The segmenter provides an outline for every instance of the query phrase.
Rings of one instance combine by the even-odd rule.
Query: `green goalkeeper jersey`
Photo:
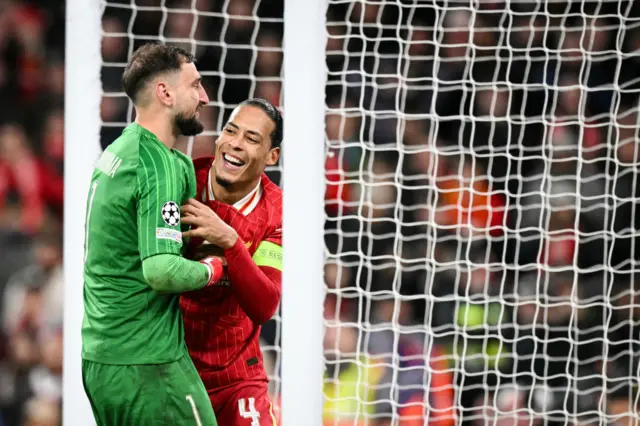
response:
[[[169,149],[159,141],[155,135],[137,124],[130,124],[121,136],[104,151],[94,170],[87,202],[85,231],[84,296],[84,317],[82,326],[83,358],[95,362],[110,364],[155,364],[175,361],[185,353],[184,334],[178,294],[161,294],[150,288],[143,275],[142,262],[145,258],[162,254],[181,254],[183,245],[180,221],[180,205],[196,193],[195,171],[191,159],[178,151]]]

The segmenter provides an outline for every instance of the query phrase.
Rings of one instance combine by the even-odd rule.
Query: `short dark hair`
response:
[[[135,103],[142,88],[152,79],[158,75],[167,72],[174,72],[179,71],[183,63],[191,63],[195,61],[194,56],[187,51],[179,47],[165,45],[158,43],[148,43],[137,49],[133,54],[125,68],[122,78],[122,82],[123,88],[128,97]]]
[[[251,98],[242,102],[239,106],[253,106],[260,109],[271,119],[274,124],[274,129],[270,136],[271,140],[272,148],[280,148],[283,138],[283,119],[281,114],[277,108],[273,104],[266,100],[261,98]]]

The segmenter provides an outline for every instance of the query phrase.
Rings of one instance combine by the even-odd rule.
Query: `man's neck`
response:
[[[176,143],[177,137],[170,123],[170,120],[162,114],[154,113],[150,111],[137,111],[135,122],[155,135],[168,149],[172,149]]]
[[[240,186],[233,186],[225,187],[219,184],[216,179],[213,169],[210,175],[210,186],[214,196],[215,200],[230,205],[234,205],[245,197],[257,187],[259,180]]]

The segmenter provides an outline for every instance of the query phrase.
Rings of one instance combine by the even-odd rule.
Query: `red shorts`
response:
[[[267,383],[261,382],[248,382],[226,387],[222,389],[212,390],[208,391],[210,400],[217,420],[218,426],[277,426],[272,403],[268,393]]]

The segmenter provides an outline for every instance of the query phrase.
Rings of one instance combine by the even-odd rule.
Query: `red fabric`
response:
[[[281,271],[268,267],[258,267],[253,260],[248,250],[240,238],[234,247],[225,251],[225,257],[228,263],[227,272],[229,279],[233,284],[234,295],[243,310],[254,323],[260,325],[272,318],[277,308],[281,294]],[[261,297],[256,297],[257,293]]]
[[[20,5],[13,10],[8,22],[16,23],[14,30],[19,34],[18,39],[21,45],[21,54],[18,60],[18,66],[19,86],[21,90],[21,95],[23,99],[34,100],[40,88],[42,80],[41,74],[44,69],[45,62],[42,53],[41,45],[40,41],[42,34],[45,30],[45,15],[38,9],[29,5]]]
[[[10,194],[15,193],[18,197],[21,210],[21,221],[22,229],[26,232],[36,232],[40,227],[44,218],[45,206],[48,205],[61,211],[63,204],[63,196],[64,186],[62,177],[58,175],[53,168],[33,157],[27,157],[14,163],[0,161],[0,210],[4,207]]]
[[[214,254],[227,257],[227,277],[222,279],[218,285],[183,294],[181,298],[186,340],[191,356],[207,389],[211,390],[249,380],[267,382],[259,340],[261,324],[275,313],[280,299],[281,285],[281,273],[273,268],[256,266],[251,257],[263,240],[282,245],[282,190],[265,176],[261,178],[263,190],[260,201],[252,212],[245,216],[231,206],[215,201],[207,203],[222,219],[236,230],[240,238],[235,247],[226,251],[206,243],[199,239],[190,239],[187,249],[187,256],[192,258],[206,250],[208,255]],[[208,184],[208,173],[214,158],[195,159],[198,199],[203,202],[202,195]]]
[[[224,268],[222,261],[218,258],[213,257],[200,260],[206,266],[209,271],[209,280],[206,286],[211,286],[217,284],[218,281],[222,279],[225,273]]]
[[[267,384],[263,382],[249,382],[214,390],[216,391],[209,391],[209,395],[216,417],[218,425],[251,426],[276,426],[277,422],[274,411],[273,405],[268,394]]]

